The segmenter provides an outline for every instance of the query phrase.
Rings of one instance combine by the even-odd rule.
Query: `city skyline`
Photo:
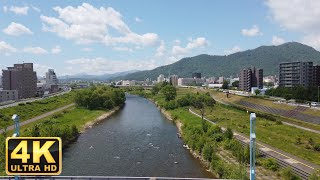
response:
[[[48,69],[54,68],[58,75],[70,75],[84,72],[97,75],[132,70],[145,70],[172,63],[185,57],[201,54],[223,55],[254,48],[263,45],[278,45],[285,42],[296,41],[309,45],[319,50],[319,33],[316,29],[320,24],[317,20],[320,14],[317,10],[320,5],[317,1],[297,1],[293,2],[285,1],[265,0],[267,1],[245,1],[241,2],[225,1],[217,3],[208,1],[189,1],[182,4],[177,1],[164,1],[158,2],[138,1],[140,3],[123,1],[91,1],[87,3],[57,1],[53,2],[21,1],[0,1],[0,16],[3,21],[0,24],[0,68],[3,69],[16,63],[32,62],[39,76],[43,76]],[[281,13],[286,11],[286,17]],[[301,11],[295,10],[300,7]]]

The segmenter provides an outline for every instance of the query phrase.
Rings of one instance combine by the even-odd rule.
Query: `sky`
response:
[[[3,69],[16,63],[33,62],[38,76],[43,76],[49,67],[55,69],[58,76],[84,73],[98,75],[133,70],[147,70],[173,63],[185,57],[189,57],[201,54],[220,55],[226,55],[265,45],[279,45],[286,42],[296,41],[313,47],[320,51],[320,0],[198,0],[110,0],[72,1],[58,0],[46,1],[32,0],[28,1],[0,0],[0,68]]]

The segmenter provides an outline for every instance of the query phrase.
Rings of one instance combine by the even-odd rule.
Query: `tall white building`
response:
[[[164,75],[162,74],[160,74],[157,79],[157,82],[160,83],[164,81],[165,79]]]
[[[53,93],[58,92],[59,88],[58,87],[58,80],[56,74],[53,69],[48,69],[48,72],[46,72],[45,83],[46,84],[45,87],[46,87],[45,89],[50,91],[50,93]]]
[[[46,74],[45,80],[47,85],[58,85],[58,80],[56,74],[53,69],[48,69],[48,73],[47,71]]]

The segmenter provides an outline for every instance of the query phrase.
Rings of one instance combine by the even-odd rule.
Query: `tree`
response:
[[[228,81],[224,81],[222,87],[222,89],[228,89],[229,88],[229,84]]]
[[[261,92],[262,91],[258,89],[254,89],[256,90],[254,91],[256,95],[260,94]]]
[[[158,94],[158,93],[161,89],[161,85],[160,84],[156,84],[155,87],[154,85],[151,91],[152,95],[154,95]]]
[[[170,85],[167,85],[161,89],[161,93],[163,93],[165,97],[166,102],[167,101],[174,100],[177,94],[176,89],[174,86]]]
[[[232,129],[228,127],[226,131],[225,130],[224,135],[227,139],[231,140],[233,138],[233,134]]]
[[[239,81],[234,81],[232,84],[233,87],[239,87]]]

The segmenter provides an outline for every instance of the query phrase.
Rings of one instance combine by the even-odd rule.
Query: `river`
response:
[[[177,137],[177,129],[175,125],[164,117],[153,103],[143,98],[132,95],[127,95],[126,105],[123,108],[112,116],[96,125],[79,136],[77,141],[64,150],[63,159],[63,168],[62,175],[95,176],[136,176],[179,177],[194,177],[213,178],[213,176],[201,165],[199,161],[193,157],[187,149],[183,148],[183,141]]]

